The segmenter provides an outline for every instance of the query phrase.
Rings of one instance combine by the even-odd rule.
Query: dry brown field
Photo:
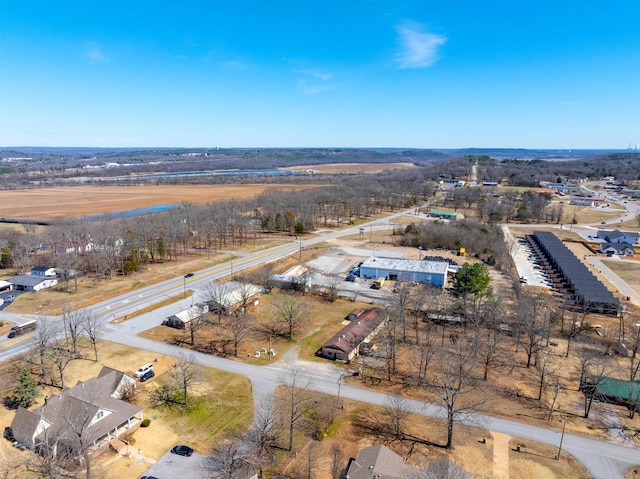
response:
[[[358,173],[378,173],[387,170],[401,169],[416,168],[416,167],[413,163],[405,162],[398,163],[376,163],[372,164],[354,163],[325,164],[315,165],[307,165],[288,167],[282,169],[289,170],[301,171],[308,170],[312,170],[321,173],[349,173],[353,174]]]
[[[298,191],[319,187],[317,185],[237,184],[239,185],[186,185],[172,186],[166,185],[150,186],[111,186],[103,187],[81,186],[77,187],[12,190],[0,190],[0,217],[16,219],[32,219],[47,220],[59,218],[81,217],[122,211],[165,204],[179,204],[186,201],[193,203],[206,203],[226,199],[234,199],[250,198],[269,189],[293,190]]]

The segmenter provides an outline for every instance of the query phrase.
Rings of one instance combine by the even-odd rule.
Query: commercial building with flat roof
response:
[[[377,278],[382,277],[388,280],[406,281],[410,281],[439,286],[444,287],[446,281],[448,266],[448,262],[418,260],[378,257],[371,257],[360,266],[361,276],[365,278]]]

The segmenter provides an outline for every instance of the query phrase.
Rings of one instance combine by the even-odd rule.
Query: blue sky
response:
[[[640,142],[640,0],[594,1],[590,0],[420,1],[279,0],[175,1],[30,1],[0,0],[0,146],[237,147],[398,147],[431,148],[486,147],[561,148],[625,148]]]

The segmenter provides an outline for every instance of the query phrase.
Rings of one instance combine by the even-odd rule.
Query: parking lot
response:
[[[513,248],[512,255],[517,270],[521,280],[521,284],[529,286],[539,287],[552,288],[552,283],[544,269],[540,260],[536,255],[528,243],[525,238],[518,238],[517,247]]]

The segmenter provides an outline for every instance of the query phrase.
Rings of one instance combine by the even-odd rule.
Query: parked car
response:
[[[15,298],[16,297],[12,294],[10,294],[4,297],[4,301],[8,303],[12,302]]]
[[[154,377],[155,375],[155,374],[152,368],[144,373],[143,374],[139,379],[142,382],[144,382]]]
[[[345,280],[351,282],[355,282],[356,280],[356,276],[354,274],[350,274],[346,276]]]
[[[179,445],[173,447],[170,452],[174,454],[189,457],[194,453],[193,449],[187,446],[183,445]]]
[[[140,378],[148,372],[153,370],[153,365],[152,363],[148,363],[138,368],[138,370],[134,373],[134,377],[138,378],[139,379]]]

